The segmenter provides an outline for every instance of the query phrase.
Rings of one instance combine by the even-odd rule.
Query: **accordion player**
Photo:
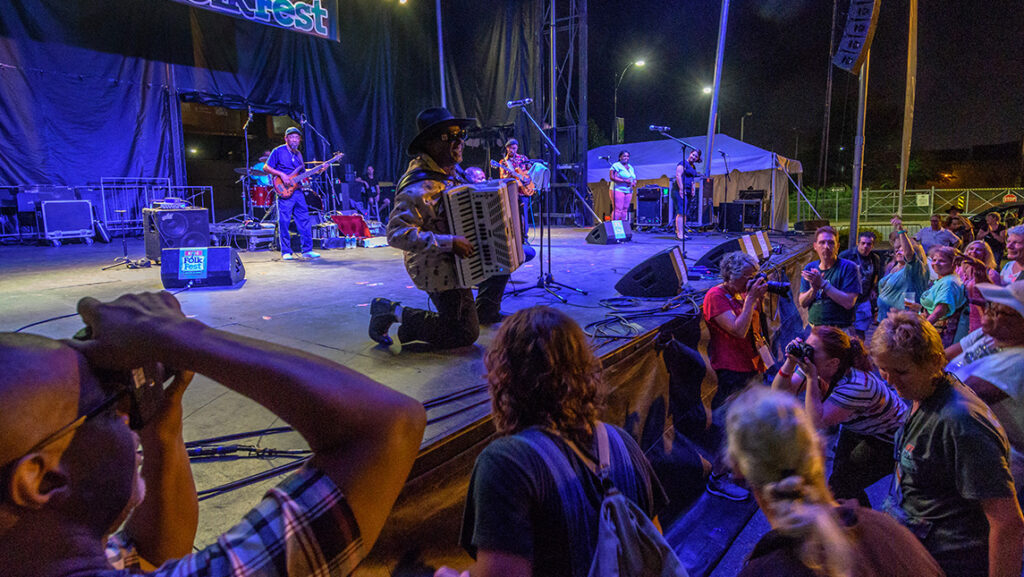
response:
[[[458,280],[461,286],[471,287],[495,275],[509,275],[525,261],[517,198],[518,194],[516,182],[511,179],[497,181],[493,180],[451,188],[442,193],[442,200],[451,234],[464,236],[476,250],[468,258],[455,257]]]

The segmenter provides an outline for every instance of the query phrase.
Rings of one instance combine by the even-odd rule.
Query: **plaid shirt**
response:
[[[334,483],[320,470],[306,466],[267,493],[262,502],[248,513],[239,524],[219,537],[216,543],[194,554],[166,563],[154,572],[145,574],[154,577],[255,577],[344,576],[352,573],[365,554],[356,521],[344,497]],[[95,577],[125,577],[137,573],[137,557],[129,543],[116,535],[108,544],[107,557],[117,569],[100,573]]]

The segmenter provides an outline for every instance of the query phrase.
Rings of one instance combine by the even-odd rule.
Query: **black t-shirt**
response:
[[[859,304],[869,298],[872,291],[875,287],[879,278],[881,270],[881,262],[879,257],[876,253],[872,252],[866,257],[861,255],[854,247],[840,253],[839,257],[848,260],[858,266],[860,273],[861,287],[857,302]]]
[[[687,194],[691,194],[693,191],[693,179],[700,176],[696,169],[690,165],[688,161],[685,160],[677,163],[677,167],[681,166],[685,169],[682,178],[684,188]],[[677,181],[674,174],[671,176],[671,190],[673,194],[678,194],[679,190]]]
[[[1001,259],[1006,248],[1005,243],[998,239],[995,235],[1007,229],[1003,224],[999,224],[995,232],[990,232],[983,237],[984,242],[989,246],[997,260]]]
[[[376,188],[379,182],[378,178],[364,175],[360,178],[366,183],[363,187],[362,195],[364,202],[375,196]]]
[[[567,445],[559,444],[582,483],[583,491],[594,508],[579,513],[590,521],[586,527],[569,528],[562,512],[563,504],[555,480],[540,454],[518,435],[499,438],[488,445],[477,459],[468,490],[460,543],[475,559],[478,549],[501,552],[531,559],[535,577],[552,576],[568,577],[574,574],[570,552],[570,529],[577,543],[582,537],[591,540],[590,554],[583,557],[591,560],[596,546],[597,514],[602,497],[599,481]],[[608,426],[609,436],[617,434],[627,449],[628,456],[612,450],[611,477],[617,489],[634,502],[652,519],[667,502],[667,497],[651,466],[635,441],[618,427]],[[582,567],[582,574],[586,574],[588,567]]]
[[[971,390],[954,378],[946,376],[932,395],[921,402],[897,434],[895,443],[898,454],[896,466],[896,481],[890,501],[900,507],[894,510],[906,517],[906,523],[948,573],[952,564],[961,569],[969,568],[984,574],[988,559],[988,522],[981,505],[983,499],[1012,497],[1015,491],[1009,468],[1009,444],[1004,431],[987,406]]]

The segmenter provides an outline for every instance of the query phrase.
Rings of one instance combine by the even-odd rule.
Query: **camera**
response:
[[[751,278],[747,285],[748,289],[759,279],[766,279],[765,285],[768,293],[769,293],[781,296],[788,296],[790,293],[790,286],[789,282],[783,281],[773,281],[767,280],[767,275],[764,273],[760,273]]]
[[[799,359],[808,361],[812,359],[814,354],[814,348],[809,344],[802,342],[795,342],[787,345],[785,349],[785,353]]]
[[[127,371],[120,371],[91,367],[99,380],[112,392],[124,391],[129,399],[129,427],[136,431],[142,429],[160,409],[164,397],[163,386],[167,372],[157,363],[153,362]],[[85,341],[92,338],[91,328],[87,326],[78,331],[72,338],[76,340]]]

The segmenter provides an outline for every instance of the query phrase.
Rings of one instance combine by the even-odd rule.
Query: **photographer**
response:
[[[0,564],[6,577],[124,575],[112,569],[103,552],[107,536],[129,513],[128,529],[134,528],[133,518],[167,496],[151,492],[134,512],[130,508],[141,493],[136,450],[138,440],[123,416],[130,383],[108,377],[151,364],[202,374],[259,403],[293,426],[307,441],[314,454],[309,463],[278,486],[230,532],[205,549],[177,560],[167,560],[154,575],[348,575],[372,547],[415,459],[425,422],[421,404],[338,364],[304,352],[216,330],[183,316],[177,299],[165,292],[123,296],[108,304],[85,297],[77,307],[92,335],[92,341],[64,342],[23,334],[0,334],[0,405],[0,457],[4,482],[0,496]],[[167,519],[150,519],[151,535],[133,535],[140,555],[156,550],[173,525],[151,525]],[[175,403],[184,386],[180,379],[165,391],[164,403]],[[180,413],[163,413],[172,430],[180,427]]]
[[[872,506],[864,489],[892,472],[894,448],[893,440],[907,413],[906,405],[885,382],[875,376],[869,355],[859,338],[849,336],[836,327],[813,327],[805,342],[796,339],[786,347],[786,360],[773,381],[772,388],[788,391],[795,394],[805,388],[804,407],[813,424],[820,429],[841,425],[833,469],[829,484],[837,499],[855,498],[865,507]]]
[[[746,386],[748,382],[764,373],[766,366],[757,349],[763,341],[760,323],[760,302],[767,291],[767,282],[764,277],[753,279],[759,270],[756,258],[741,251],[728,253],[720,262],[719,267],[723,282],[708,290],[703,300],[702,313],[710,333],[708,352],[711,364],[718,378],[718,388],[712,402],[712,408],[717,408],[731,395]]]

